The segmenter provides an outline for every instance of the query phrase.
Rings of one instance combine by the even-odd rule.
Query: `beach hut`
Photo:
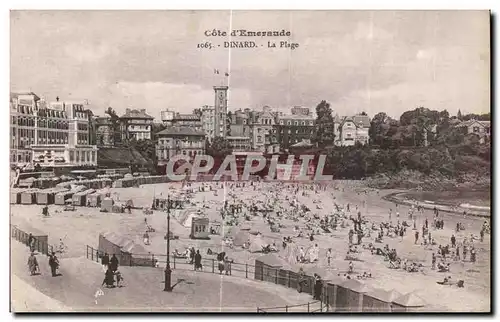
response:
[[[364,295],[363,300],[363,312],[391,312],[392,302],[402,296],[402,294],[395,290],[387,290],[376,288],[370,291],[369,291]]]
[[[193,239],[209,239],[209,218],[205,217],[192,217],[191,220],[192,221],[190,238]]]
[[[279,269],[283,267],[284,264],[282,260],[273,254],[267,254],[257,258],[255,261],[255,274],[254,279],[258,280],[271,282],[277,284],[279,283]]]
[[[413,292],[411,292],[406,294],[399,297],[392,302],[392,312],[404,312],[421,311],[426,304],[424,300]]]
[[[348,279],[341,284],[337,286],[337,294],[335,306],[336,310],[342,312],[361,312],[363,307],[363,295],[372,289],[370,288],[363,283],[357,280],[352,279]]]
[[[61,192],[61,190],[59,189],[44,189],[46,190],[37,191],[36,197],[37,199],[37,204],[42,205],[54,204],[55,202],[55,197],[57,193]]]
[[[72,196],[73,204],[73,205],[78,206],[86,206],[87,196],[95,191],[96,190],[90,189],[82,191],[76,193]]]
[[[26,190],[21,193],[21,204],[35,204],[36,202],[36,190]]]
[[[20,204],[21,202],[21,194],[22,190],[14,189],[16,188],[11,188],[10,193],[10,204]]]
[[[102,194],[98,192],[96,192],[88,195],[87,200],[87,205],[91,207],[99,207],[101,202]]]

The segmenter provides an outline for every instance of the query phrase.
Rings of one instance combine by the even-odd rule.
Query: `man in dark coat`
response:
[[[105,269],[109,266],[110,261],[109,256],[107,253],[105,253],[101,260],[101,262]]]
[[[110,268],[112,272],[115,272],[118,268],[119,261],[118,260],[115,254],[113,254],[111,259],[110,260]]]
[[[202,258],[199,250],[197,250],[195,255],[194,256],[194,270],[202,269],[202,265],[201,262]]]
[[[55,252],[52,252],[52,254],[49,258],[49,265],[51,269],[52,278],[57,276],[57,270],[59,266],[59,262],[55,254]]]
[[[322,287],[323,285],[321,278],[319,275],[315,274],[315,278],[314,293],[314,299],[317,300],[321,300]]]

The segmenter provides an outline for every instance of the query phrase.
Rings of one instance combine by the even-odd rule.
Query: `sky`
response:
[[[452,116],[460,109],[464,113],[488,113],[490,109],[490,58],[489,12],[485,11],[11,11],[11,91],[32,91],[51,102],[58,96],[62,100],[87,100],[94,113],[102,115],[109,105],[121,114],[126,108],[145,109],[152,116],[159,117],[161,110],[167,109],[187,113],[204,105],[214,105],[214,85],[229,84],[228,102],[230,110],[249,108],[260,109],[266,105],[285,113],[293,106],[315,107],[322,100],[329,102],[335,114],[350,115],[364,111],[371,116],[381,111],[397,118],[405,111],[421,106],[435,110],[448,110]],[[214,29],[224,31],[239,29],[290,31],[291,37],[206,37],[205,31]],[[224,48],[223,41],[254,40],[258,48]],[[296,42],[300,46],[294,50],[282,48],[267,48],[267,40]],[[207,40],[216,46],[212,49],[196,48]],[[226,72],[230,73],[227,79],[222,75]],[[221,74],[213,74],[216,68]]]

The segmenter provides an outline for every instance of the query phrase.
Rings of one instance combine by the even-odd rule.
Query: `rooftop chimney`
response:
[[[141,113],[145,113],[146,111],[146,109],[141,109],[141,111],[140,109]]]
[[[58,103],[59,101],[59,97],[57,95],[56,100]]]

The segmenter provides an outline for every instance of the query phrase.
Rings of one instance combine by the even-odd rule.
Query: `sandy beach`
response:
[[[371,286],[389,290],[394,289],[402,293],[415,292],[427,302],[426,311],[480,312],[489,311],[490,303],[490,235],[486,234],[484,242],[475,242],[477,253],[477,262],[450,261],[450,273],[440,273],[431,269],[431,253],[437,251],[437,245],[433,249],[414,243],[414,232],[410,227],[404,238],[384,238],[383,244],[375,245],[382,248],[385,244],[397,250],[399,256],[423,265],[423,272],[414,273],[388,268],[389,263],[359,246],[359,261],[354,261],[354,271],[358,273],[369,272],[373,277],[362,281]],[[44,218],[41,214],[42,205],[12,205],[11,210],[11,223],[23,226],[30,226],[49,234],[49,244],[58,245],[60,237],[68,249],[62,258],[85,257],[85,245],[97,247],[99,233],[109,231],[128,237],[142,245],[142,235],[146,229],[143,210],[133,209],[131,214],[100,213],[98,208],[77,207],[76,211],[62,211],[62,206],[49,205],[50,218]],[[356,205],[365,218],[376,225],[383,221],[388,221],[388,210],[393,209],[392,222],[396,223],[395,204],[381,198],[394,191],[365,189],[361,182],[335,182],[324,191],[306,191],[307,195],[298,194],[297,201],[310,209],[312,214],[322,218],[332,213],[335,203],[344,206],[349,203],[353,216]],[[185,207],[194,211],[205,205],[204,211],[211,221],[221,221],[220,211],[225,201],[232,202],[235,198],[247,203],[263,203],[283,187],[274,183],[262,183],[257,186],[236,187],[227,186],[224,190],[221,183],[212,183],[213,188],[217,186],[217,195],[212,191],[196,192],[192,198],[193,205]],[[346,219],[346,227],[315,236],[313,243],[306,237],[294,238],[294,243],[305,248],[319,244],[319,261],[301,266],[325,268],[329,276],[344,275],[348,269],[348,261],[344,259],[348,249],[347,234],[353,223]],[[204,254],[210,249],[216,251],[224,250],[235,262],[252,264],[263,253],[252,253],[239,247],[231,248],[225,246],[222,236],[212,234],[210,240],[193,240],[189,238],[190,229],[173,219],[171,223],[171,231],[180,238],[171,242],[171,250],[183,251],[188,247],[194,247]],[[485,219],[443,213],[439,215],[445,221],[444,230],[430,230],[438,245],[450,244],[450,235],[454,233],[458,242],[471,233],[477,236]],[[279,220],[282,227],[279,232],[272,232],[269,226],[261,216],[253,216],[250,222],[238,217],[238,226],[246,225],[261,233],[264,240],[270,244],[275,243],[279,251],[277,255],[284,258],[285,251],[281,245],[284,236],[297,236],[293,228],[297,225],[302,231],[307,226],[305,221]],[[151,207],[153,195],[166,197],[173,186],[179,190],[179,184],[142,185],[138,188],[111,188],[113,198],[122,201],[132,199],[135,207]],[[166,213],[156,210],[152,215],[147,215],[147,221],[156,231],[150,234],[152,244],[143,246],[152,254],[165,254]],[[449,274],[454,280],[463,279],[466,287],[446,286],[436,284]],[[425,218],[432,222],[432,211],[426,210],[421,214],[416,214],[417,228],[421,227]],[[408,220],[408,207],[399,205],[400,221]],[[333,256],[330,268],[326,268],[326,251],[332,247]],[[372,232],[371,237],[363,238],[363,244],[373,243],[377,232]],[[457,221],[467,228],[459,233],[454,232]],[[225,225],[222,230],[226,233],[235,227]],[[196,191],[201,183],[196,183],[191,187]],[[322,209],[316,208],[320,203]]]

